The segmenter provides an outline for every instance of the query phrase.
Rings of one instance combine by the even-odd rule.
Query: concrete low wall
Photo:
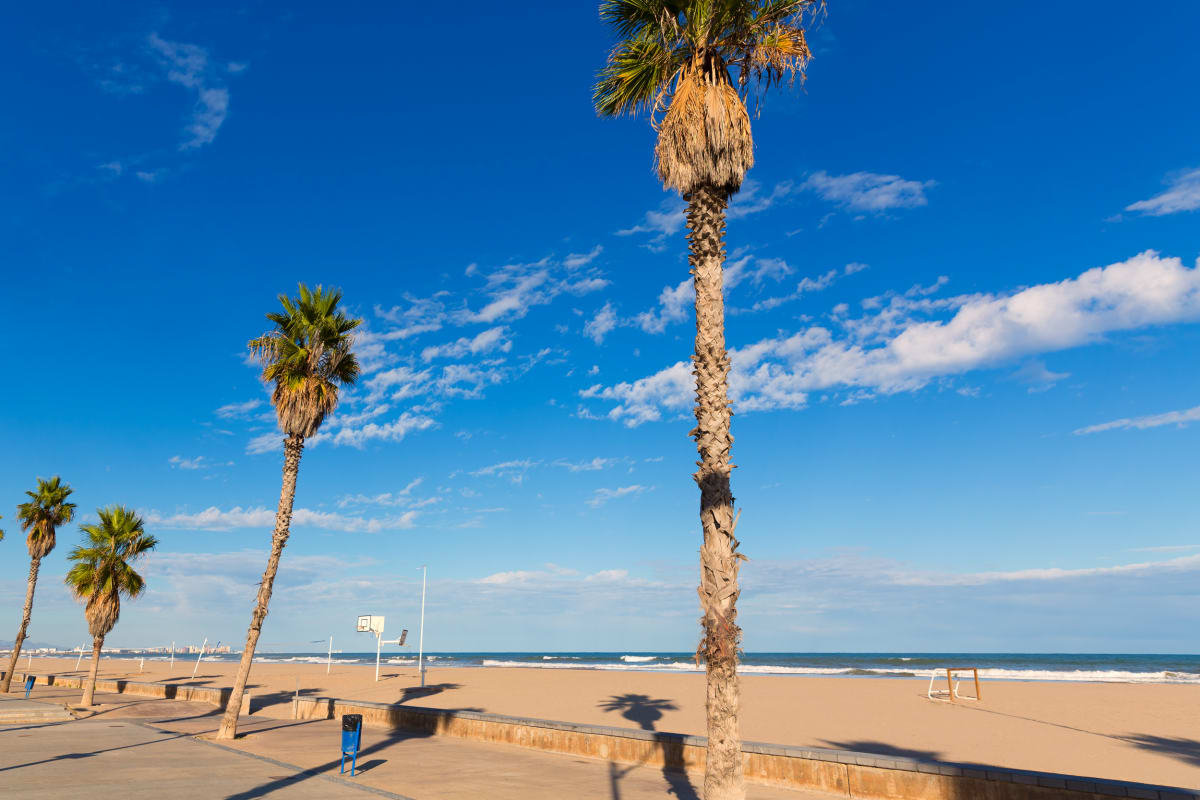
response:
[[[226,706],[232,692],[231,688],[209,687],[193,685],[136,681],[124,679],[97,679],[95,691],[132,695],[158,699],[172,699],[208,703],[222,708]],[[35,685],[82,689],[86,677],[71,675],[35,674]],[[251,708],[251,694],[248,690],[243,696],[241,713],[249,715]],[[12,687],[23,686],[26,677],[25,673],[15,671]],[[0,670],[0,680],[4,673]]]
[[[953,764],[848,751],[745,742],[743,752],[746,780],[756,783],[828,792],[835,795],[876,800],[1098,800],[1115,796],[1146,800],[1200,800],[1200,792],[1167,787],[966,764]],[[331,719],[347,713],[362,714],[365,726],[404,729],[622,762],[681,770],[703,771],[707,741],[705,737],[490,714],[328,698],[302,697],[293,700],[294,719]]]

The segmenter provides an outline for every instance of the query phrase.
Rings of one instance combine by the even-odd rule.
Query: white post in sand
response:
[[[144,672],[144,662],[145,660],[144,655],[141,659],[139,670],[139,673]]]
[[[207,643],[207,638],[205,637],[195,666],[193,671],[192,678],[194,679],[199,666],[201,660],[203,656],[205,647]]]
[[[32,652],[27,653],[27,673],[31,669],[32,659]]]
[[[427,565],[423,565],[421,569],[423,570],[422,594],[422,600],[419,635],[419,665],[420,686],[423,688],[425,684],[425,674],[423,664],[423,633],[425,610],[426,582],[427,572]]]
[[[375,677],[375,681],[378,682],[379,678],[380,656],[382,630],[376,633],[377,639],[377,655]]]
[[[327,676],[330,672],[331,664],[332,648],[332,644],[333,638],[331,634],[329,641],[329,649],[327,659]]]
[[[77,663],[75,669],[77,671],[81,662],[82,657],[84,649],[82,645],[78,648],[79,654],[77,659]]]
[[[174,643],[174,639],[171,644],[170,655],[170,661],[171,669],[173,669],[174,659],[175,654],[174,653],[174,647],[175,641]]]

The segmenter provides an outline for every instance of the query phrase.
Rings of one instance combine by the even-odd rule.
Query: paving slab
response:
[[[0,727],[0,796],[36,800],[59,800],[66,797],[85,797],[97,800],[214,800],[246,800],[263,797],[293,798],[297,800],[364,800],[376,793],[303,773],[298,770],[199,742],[185,735],[154,730],[134,720],[105,720],[101,718],[53,724]],[[403,797],[395,794],[382,794],[386,797]]]

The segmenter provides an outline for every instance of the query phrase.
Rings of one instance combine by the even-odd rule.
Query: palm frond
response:
[[[106,636],[119,620],[121,597],[135,598],[145,590],[145,579],[131,565],[157,546],[157,539],[145,532],[143,519],[135,512],[123,506],[113,506],[98,510],[99,523],[80,525],[86,541],[72,550],[69,559],[72,563],[64,581],[76,597],[85,601],[85,610],[91,634],[95,637]]]
[[[363,320],[349,317],[337,308],[343,296],[340,290],[326,290],[319,285],[313,289],[300,283],[298,297],[278,296],[283,312],[271,312],[265,316],[276,328],[248,342],[252,356],[263,365],[261,377],[264,382],[275,384],[272,396],[281,428],[289,435],[312,436],[337,405],[340,385],[353,385],[362,371],[353,352],[353,331]]]

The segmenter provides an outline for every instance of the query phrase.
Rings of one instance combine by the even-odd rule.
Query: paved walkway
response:
[[[165,797],[174,800],[238,800],[263,797],[285,797],[297,800],[367,800],[371,795],[360,789],[301,774],[295,770],[210,745],[180,735],[153,730],[132,720],[107,720],[102,719],[0,728],[0,786],[5,797],[41,800],[59,800],[66,797],[84,797],[99,800],[160,800]]]
[[[168,797],[172,800],[270,798],[366,798],[376,796],[425,800],[561,798],[595,798],[603,800],[700,800],[701,776],[526,749],[402,731],[364,730],[357,777],[343,780],[338,777],[339,721],[294,721],[250,717],[242,722],[241,735],[231,746],[192,738],[212,735],[220,719],[211,705],[100,694],[100,713],[86,720],[52,725],[0,727],[0,784],[6,797],[41,798],[85,796],[92,800],[133,800]],[[747,800],[830,800],[826,795],[747,785]],[[39,691],[45,701],[62,703],[53,687]]]

